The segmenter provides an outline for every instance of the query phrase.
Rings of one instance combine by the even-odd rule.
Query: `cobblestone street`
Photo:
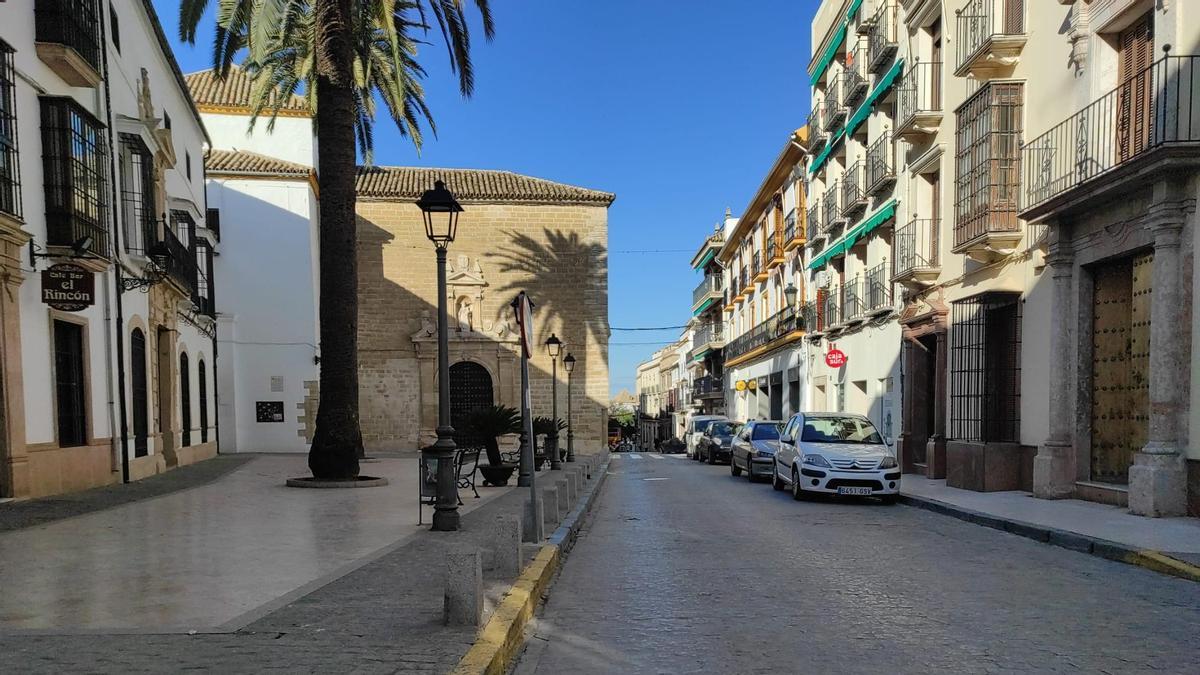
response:
[[[788,493],[730,476],[729,467],[696,464],[683,457],[634,453],[614,457],[605,488],[551,592],[517,673],[708,672],[733,673],[800,672],[1173,672],[1195,672],[1200,654],[1194,628],[1200,624],[1200,585],[1041,543],[909,507],[833,501],[794,502]]]

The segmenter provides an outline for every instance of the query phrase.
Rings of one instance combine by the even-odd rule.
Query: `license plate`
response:
[[[871,488],[867,487],[839,487],[837,494],[842,495],[871,496],[872,492]]]

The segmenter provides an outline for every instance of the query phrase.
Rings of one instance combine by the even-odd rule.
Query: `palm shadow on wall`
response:
[[[608,363],[607,347],[609,336],[607,309],[608,268],[606,247],[601,242],[583,242],[578,234],[548,229],[543,230],[544,242],[527,235],[511,231],[503,232],[501,238],[509,243],[494,255],[501,272],[518,274],[519,281],[511,281],[498,289],[502,295],[515,297],[520,291],[528,291],[535,306],[535,314],[558,317],[562,320],[580,321],[587,336],[600,347],[606,367]],[[576,269],[590,269],[597,278],[563,288],[564,275]],[[564,340],[582,343],[584,335],[560,335]],[[555,289],[555,293],[539,294],[536,289]],[[603,311],[594,311],[597,303],[603,306]]]

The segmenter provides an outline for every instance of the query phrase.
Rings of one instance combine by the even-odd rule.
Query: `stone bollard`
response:
[[[540,495],[526,500],[523,512],[523,523],[522,532],[524,541],[532,543],[541,543],[545,536],[543,508],[543,500]]]
[[[559,504],[558,491],[557,487],[547,487],[543,489],[543,522],[552,527],[558,522],[559,514]]]
[[[520,572],[521,563],[522,522],[520,517],[506,514],[495,517],[484,534],[486,557],[485,569],[494,570],[501,576],[515,576]]]
[[[563,518],[571,511],[571,500],[569,490],[569,482],[567,478],[561,477],[556,480],[556,485],[558,492],[558,510],[561,518]]]
[[[569,470],[564,472],[563,479],[565,483],[567,496],[568,509],[574,505],[577,495],[577,491],[573,475],[573,471]]]
[[[454,625],[479,626],[482,620],[484,600],[480,551],[476,549],[458,548],[446,551],[446,558],[443,620],[445,625]]]
[[[576,490],[577,495],[582,495],[584,488],[585,479],[584,478],[584,469],[580,468],[572,472],[572,476],[575,482]]]

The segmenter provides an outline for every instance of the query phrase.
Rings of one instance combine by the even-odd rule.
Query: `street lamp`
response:
[[[562,351],[563,343],[553,333],[544,343],[548,353],[552,360],[552,405],[551,426],[546,441],[550,453],[551,465],[551,470],[561,470],[561,461],[558,450],[557,405],[557,365],[559,356]]]
[[[567,449],[566,462],[575,462],[575,456],[573,446],[572,402],[572,374],[575,366],[576,360],[571,353],[567,353],[563,361],[568,376],[567,391],[568,396],[567,405]]]
[[[433,190],[425,191],[416,204],[422,211],[427,237],[435,246],[437,261],[438,301],[438,387],[439,392],[437,439],[433,446],[421,450],[427,453],[427,460],[436,460],[436,503],[432,529],[436,531],[457,531],[460,526],[460,517],[457,508],[458,499],[454,463],[456,448],[450,417],[446,263],[448,245],[455,239],[458,217],[463,210],[443,181],[437,180]]]
[[[783,291],[788,308],[794,309],[797,298],[798,292],[797,288],[793,285],[790,282],[787,287]]]

